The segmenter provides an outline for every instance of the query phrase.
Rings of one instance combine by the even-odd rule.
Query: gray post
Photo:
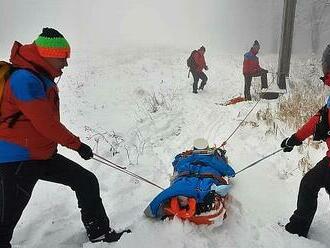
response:
[[[296,4],[297,0],[284,0],[283,14],[282,21],[282,28],[281,41],[279,57],[278,66],[278,74],[277,83],[280,89],[286,89],[286,82],[285,78],[289,76],[292,45],[294,25],[295,14]]]

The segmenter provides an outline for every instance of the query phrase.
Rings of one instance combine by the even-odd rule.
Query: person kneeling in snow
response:
[[[227,162],[224,151],[220,149],[210,149],[205,139],[196,139],[194,143],[193,149],[176,155],[175,159],[172,163],[174,170],[173,176],[170,187],[161,192],[149,205],[144,211],[145,215],[149,217],[163,219],[167,217],[172,217],[176,216],[182,219],[186,219],[197,224],[208,224],[221,223],[225,216],[226,211],[223,204],[226,196],[231,186],[228,183],[228,177],[235,177],[235,172]]]
[[[298,146],[302,144],[302,141],[311,135],[313,135],[314,140],[322,140],[326,142],[328,149],[326,156],[309,171],[304,176],[301,181],[299,191],[297,203],[297,208],[291,217],[289,222],[285,226],[286,231],[293,234],[297,234],[300,236],[307,237],[310,227],[317,209],[317,202],[318,194],[321,188],[325,188],[328,193],[330,192],[330,128],[329,130],[330,118],[329,110],[330,106],[330,45],[328,45],[323,54],[322,61],[322,67],[324,75],[321,79],[324,83],[328,96],[326,105],[321,110],[308,120],[306,124],[290,137],[283,140],[281,144],[284,152],[291,152],[294,146]]]

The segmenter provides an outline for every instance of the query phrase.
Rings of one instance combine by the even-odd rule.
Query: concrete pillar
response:
[[[286,89],[286,82],[285,78],[289,76],[292,45],[294,26],[295,12],[297,0],[284,0],[283,14],[282,21],[282,25],[281,40],[279,57],[278,64],[278,74],[277,83],[280,89]]]

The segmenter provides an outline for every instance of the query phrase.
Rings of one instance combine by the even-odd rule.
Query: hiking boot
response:
[[[194,90],[193,93],[196,94],[198,93],[197,90]]]
[[[291,222],[290,222],[285,225],[285,230],[290,233],[293,234],[298,234],[298,236],[301,236],[307,238],[308,231],[308,227],[307,229],[304,225],[298,225]]]
[[[201,90],[205,89],[203,88],[205,87],[201,85],[198,89]]]
[[[129,229],[124,230],[119,232],[117,232],[113,229],[110,230],[110,231],[105,234],[102,235],[96,238],[89,240],[93,243],[100,242],[105,242],[109,243],[113,242],[117,242],[121,237],[124,233],[131,233],[131,230]]]

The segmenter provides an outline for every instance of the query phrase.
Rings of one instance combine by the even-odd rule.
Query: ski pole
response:
[[[143,177],[128,170],[122,168],[126,168],[127,167],[123,167],[119,166],[112,162],[96,154],[95,155],[95,156],[100,158],[101,159],[95,158],[92,159],[98,162],[106,165],[110,167],[126,174],[139,180],[143,181],[152,185],[160,189],[164,190],[164,188]],[[102,159],[104,160],[101,160]]]
[[[283,150],[283,148],[281,148],[270,154],[265,156],[262,158],[254,162],[247,166],[235,173],[235,175],[236,175],[245,170],[255,165],[269,157],[270,157],[279,152]]]

